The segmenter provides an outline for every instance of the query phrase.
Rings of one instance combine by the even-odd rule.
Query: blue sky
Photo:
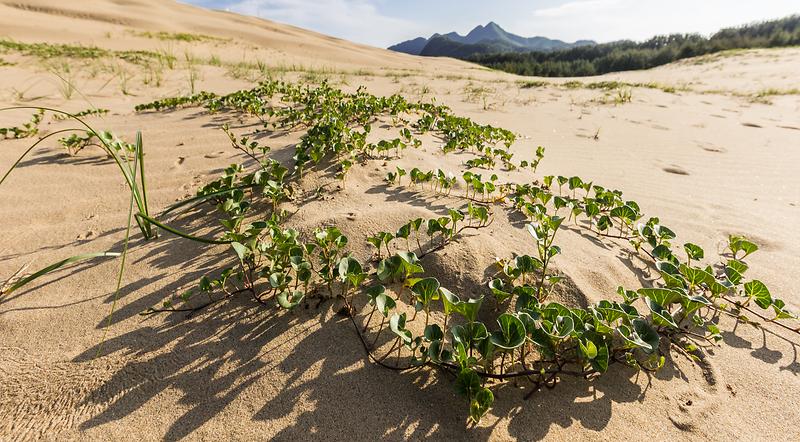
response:
[[[261,17],[362,43],[383,47],[411,38],[455,30],[463,34],[479,24],[495,21],[507,30],[525,36],[538,35],[570,41],[578,39],[592,39],[602,42],[627,38],[639,40],[658,34],[677,32],[695,32],[710,34],[719,28],[800,13],[800,1],[796,0],[527,0],[224,0],[180,0],[186,3]]]

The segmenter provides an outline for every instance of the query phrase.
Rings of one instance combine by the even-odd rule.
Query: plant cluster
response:
[[[130,157],[136,154],[136,145],[127,142],[117,137],[112,132],[104,131],[97,133],[92,130],[88,130],[81,134],[73,133],[66,137],[59,138],[59,142],[67,151],[69,155],[73,156],[85,148],[91,146],[99,147],[107,151],[109,156],[113,156],[108,151],[113,151],[119,156]]]
[[[142,32],[134,32],[135,35],[146,38],[162,40],[163,41],[176,41],[192,43],[193,42],[220,42],[229,41],[229,39],[221,38],[202,34],[184,33],[177,33],[162,31],[155,32],[146,31]]]
[[[114,51],[92,46],[83,46],[64,44],[38,43],[27,43],[4,39],[0,39],[0,51],[4,52],[13,51],[29,56],[33,56],[45,60],[58,58],[77,59],[96,59],[106,57],[115,57],[136,64],[143,64],[150,59],[158,59],[164,56],[156,52],[143,50],[136,50]]]
[[[528,397],[541,388],[553,388],[563,376],[596,377],[616,364],[652,372],[665,365],[665,354],[673,348],[693,358],[720,339],[720,316],[728,316],[739,322],[757,324],[753,318],[798,332],[779,321],[798,319],[761,281],[747,278],[748,259],[759,247],[742,236],[731,236],[719,262],[705,265],[705,250],[694,244],[673,245],[676,234],[654,217],[645,218],[637,202],[625,199],[621,193],[575,176],[546,176],[540,181],[500,183],[496,174],[487,177],[467,169],[459,179],[445,171],[396,168],[385,177],[391,186],[405,183],[415,192],[433,192],[453,203],[437,217],[412,219],[391,231],[381,231],[362,238],[376,250],[370,258],[353,256],[350,239],[336,226],[320,226],[307,236],[290,227],[285,203],[314,197],[294,191],[308,173],[332,174],[343,180],[350,168],[400,155],[404,148],[420,146],[419,135],[431,131],[441,140],[443,153],[470,152],[478,158],[500,158],[504,168],[528,167],[535,170],[545,153],[538,147],[533,162],[512,163],[510,150],[515,134],[453,115],[447,106],[410,102],[399,96],[377,97],[361,89],[349,94],[323,83],[317,88],[269,80],[254,88],[222,96],[204,94],[143,105],[140,109],[163,109],[200,104],[210,112],[225,112],[258,118],[267,130],[303,130],[290,165],[281,164],[255,137],[237,135],[225,125],[232,146],[251,160],[226,168],[222,176],[201,188],[195,196],[175,204],[154,217],[147,210],[141,137],[135,144],[117,143],[112,135],[91,130],[67,143],[76,147],[95,139],[118,162],[131,190],[131,209],[145,238],[154,238],[157,228],[189,240],[229,246],[229,263],[201,278],[196,286],[142,313],[197,312],[238,295],[246,295],[259,304],[289,309],[333,299],[340,306],[339,313],[349,318],[371,362],[398,371],[434,367],[454,375],[456,390],[465,397],[470,421],[479,422],[495,401],[493,389],[505,382],[528,383]],[[630,245],[629,253],[647,258],[658,278],[642,288],[619,288],[615,297],[580,309],[551,300],[564,277],[552,265],[562,251],[555,238],[564,229],[578,229],[604,240]],[[492,224],[496,211],[524,215],[531,241],[523,254],[501,258],[483,293],[454,293],[425,271],[423,259],[457,241],[467,230],[482,231]],[[210,238],[173,228],[167,221],[186,209],[208,204],[223,231]],[[390,119],[398,138],[374,141],[371,126]],[[501,165],[489,161],[479,166],[493,171]],[[33,279],[15,283],[12,290]]]
[[[231,243],[240,265],[223,270],[218,279],[202,282],[191,294],[220,290],[223,294],[193,307],[167,306],[149,311],[195,310],[246,290],[260,303],[274,298],[279,306],[293,308],[313,295],[340,298],[373,362],[403,371],[433,365],[456,375],[456,389],[467,398],[470,418],[477,422],[493,404],[492,386],[511,379],[529,379],[534,390],[555,385],[561,376],[574,375],[588,378],[604,373],[614,362],[653,372],[665,364],[664,351],[671,346],[695,358],[700,348],[720,339],[719,315],[733,316],[737,321],[752,322],[743,311],[772,321],[796,317],[760,281],[743,278],[748,266],[743,260],[758,248],[743,237],[730,237],[727,258],[716,266],[700,265],[705,252],[693,243],[683,245],[684,259],[673,248],[674,233],[653,217],[644,222],[638,203],[624,199],[622,194],[576,177],[545,176],[540,184],[497,183],[497,175],[487,178],[468,170],[461,181],[439,169],[428,171],[396,167],[385,179],[391,185],[400,185],[406,176],[409,187],[467,201],[465,209],[450,209],[447,217],[412,219],[394,232],[380,231],[364,239],[374,247],[374,268],[345,252],[348,241],[336,227],[318,230],[311,241],[303,242],[297,232],[280,228],[279,204],[288,194],[273,201],[270,218],[252,223],[227,220],[222,224],[235,229],[222,236]],[[300,179],[303,169],[329,160],[347,167],[376,158],[374,151],[402,150],[414,132],[436,131],[442,137],[444,154],[463,149],[479,156],[467,167],[497,168],[497,163],[480,161],[494,154],[499,142],[507,149],[515,141],[512,133],[451,115],[446,107],[409,103],[396,96],[381,100],[362,91],[347,95],[324,84],[314,89],[274,82],[261,84],[258,88],[208,100],[204,105],[211,111],[233,110],[261,117],[267,127],[307,130],[296,150],[291,178]],[[661,278],[651,287],[618,290],[619,299],[602,301],[587,308],[570,308],[548,299],[563,277],[552,269],[552,261],[562,252],[554,237],[568,223],[604,238],[622,239],[650,259]],[[453,293],[425,273],[420,259],[445,247],[467,228],[479,229],[491,224],[491,207],[521,212],[527,218],[533,253],[498,260],[498,272],[488,285],[487,293],[476,298]],[[214,196],[218,208],[243,220],[248,203],[240,189],[258,181],[247,174],[238,182],[232,177],[241,169],[230,168],[225,177],[200,193]],[[404,128],[400,139],[372,143],[366,141],[375,116],[383,112]],[[540,146],[533,162],[519,164],[535,169],[545,152]],[[495,312],[481,310],[487,295],[493,297]],[[751,304],[775,313],[771,320],[751,309]],[[415,123],[405,126],[411,111],[419,113]],[[358,324],[360,304],[368,311]],[[231,136],[232,142],[241,146],[249,143]],[[258,195],[264,184],[258,184],[251,194]],[[459,184],[465,193],[451,193]],[[255,289],[263,279],[265,290]]]
[[[74,117],[103,116],[109,113],[109,109],[95,108],[91,108],[81,111],[71,114]],[[66,120],[72,118],[63,114],[54,114],[53,119],[58,121],[62,120]]]
[[[177,109],[185,106],[188,107],[196,106],[206,102],[211,99],[216,98],[216,94],[205,92],[201,92],[190,96],[172,97],[138,105],[135,106],[135,112],[154,111],[159,111],[169,109]]]
[[[0,127],[0,136],[6,139],[11,138],[17,139],[35,136],[39,131],[39,127],[44,115],[44,111],[40,109],[33,114],[29,122],[25,123],[20,126],[4,127]]]

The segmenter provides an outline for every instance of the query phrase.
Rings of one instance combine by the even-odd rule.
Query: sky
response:
[[[542,36],[569,41],[588,39],[604,42],[622,39],[643,40],[655,35],[671,33],[699,33],[708,35],[721,28],[800,13],[800,0],[476,0],[180,0],[186,3],[256,16],[373,46],[384,47],[420,36],[457,31],[463,35],[476,26],[493,21],[508,31],[525,37]]]

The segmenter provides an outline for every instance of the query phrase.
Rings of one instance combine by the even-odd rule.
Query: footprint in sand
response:
[[[204,158],[211,159],[218,158],[224,154],[226,152],[222,151],[218,151],[218,152],[211,153],[204,155]]]
[[[740,124],[744,125],[743,126],[747,127],[758,128],[762,128],[762,126],[754,123],[745,122]]]
[[[93,239],[97,237],[97,235],[94,231],[90,230],[86,232],[77,236],[77,240],[82,241]]]
[[[725,385],[727,392],[732,396],[736,396],[736,391],[731,385],[724,382],[716,366],[704,354],[697,354],[699,360],[694,362],[694,367],[700,369],[700,374],[705,382],[696,383],[686,387],[671,397],[672,405],[668,413],[668,417],[675,427],[683,431],[691,431],[703,425],[709,417],[717,413],[722,395],[717,385]]]
[[[715,395],[698,388],[689,389],[677,394],[671,398],[672,405],[668,413],[669,419],[675,427],[683,431],[692,431],[702,424],[705,418],[712,414],[718,406],[714,403]]]
[[[800,131],[800,127],[791,126],[785,125],[778,125],[777,127],[779,128],[792,130],[796,130]]]
[[[670,167],[666,167],[662,169],[664,171],[671,174],[682,175],[687,176],[691,174],[679,166],[672,166]]]
[[[181,166],[184,162],[185,161],[185,157],[178,157],[174,164],[175,167]]]
[[[696,142],[697,146],[704,150],[705,151],[715,153],[724,153],[728,150],[722,147],[716,146],[710,143],[698,142]]]

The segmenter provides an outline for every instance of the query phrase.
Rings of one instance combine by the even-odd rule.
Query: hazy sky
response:
[[[362,43],[383,47],[414,37],[454,31],[464,34],[477,25],[495,21],[508,31],[527,37],[538,35],[570,41],[578,39],[591,39],[601,42],[623,39],[642,40],[654,35],[676,32],[695,32],[709,34],[723,27],[800,13],[800,0],[498,0],[181,0],[187,3],[262,17]]]

